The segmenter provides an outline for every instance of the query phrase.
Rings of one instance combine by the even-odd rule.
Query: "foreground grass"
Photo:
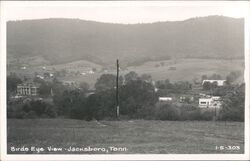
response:
[[[143,120],[123,121],[90,121],[90,122],[78,120],[64,119],[30,119],[24,120],[12,119],[8,119],[8,129],[7,133],[8,139],[8,153],[38,153],[36,152],[16,152],[10,151],[11,147],[29,147],[33,146],[46,148],[50,146],[66,148],[71,147],[85,147],[89,146],[99,148],[103,147],[108,149],[112,146],[125,149],[121,151],[107,151],[104,153],[126,154],[143,154],[147,153],[152,154],[184,154],[223,153],[244,153],[244,123],[236,122],[227,122],[185,121],[147,121]],[[78,153],[82,154],[93,153],[103,153],[105,152],[70,152],[66,151],[58,152],[53,152],[45,151],[39,153],[49,153],[66,154]],[[216,146],[240,146],[240,150],[216,150]]]

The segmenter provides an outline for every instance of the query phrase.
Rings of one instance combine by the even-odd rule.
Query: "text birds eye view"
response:
[[[244,154],[244,146],[245,84],[244,79],[244,18],[237,18],[213,15],[213,16],[195,17],[183,20],[133,24],[111,23],[69,18],[51,18],[28,20],[11,20],[7,22],[7,154],[215,154],[222,153]]]

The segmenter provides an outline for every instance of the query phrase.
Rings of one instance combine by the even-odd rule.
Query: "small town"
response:
[[[49,105],[54,114],[53,117],[62,116],[66,118],[76,118],[92,120],[93,119],[117,118],[117,106],[119,106],[119,114],[121,118],[134,119],[162,119],[160,117],[165,120],[193,119],[204,120],[218,120],[227,116],[222,116],[224,101],[228,99],[226,95],[242,85],[236,84],[233,82],[240,76],[240,72],[231,72],[224,80],[220,75],[216,74],[209,76],[203,75],[200,79],[200,81],[191,82],[185,81],[171,83],[168,79],[164,80],[154,81],[151,76],[147,74],[143,74],[140,76],[135,72],[132,71],[120,76],[108,73],[105,70],[97,81],[92,89],[87,82],[61,81],[55,75],[55,73],[50,73],[45,71],[43,74],[37,74],[31,79],[22,80],[15,74],[8,76],[9,79],[13,79],[14,84],[9,85],[13,90],[9,90],[8,101],[8,110],[10,111],[8,117],[32,118],[33,117],[51,117],[50,114],[41,114],[34,112],[36,109],[28,111],[25,111],[24,116],[20,116],[14,112],[15,106],[29,105],[31,102],[35,103],[40,102],[44,103],[43,106]],[[84,113],[80,116],[73,116],[63,112],[72,110],[73,107],[65,107],[65,103],[69,106],[80,102],[74,102],[72,101],[78,97],[78,99],[88,100],[92,97],[99,97],[104,94],[107,99],[88,110],[98,113],[96,110],[106,111],[101,115],[88,117],[84,117]],[[174,116],[150,116],[156,113],[151,111],[161,108],[157,110],[163,110],[164,106],[168,112]],[[193,118],[179,116],[182,111],[191,110],[196,115],[200,115]],[[82,111],[91,107],[86,107],[86,102],[77,108],[77,110]],[[127,90],[133,87],[137,91],[132,93]],[[116,93],[116,88],[118,87],[120,93]],[[92,70],[87,74],[95,74]],[[149,110],[146,106],[151,106],[152,109]],[[114,98],[115,92],[116,94],[118,98]],[[66,102],[69,98],[72,102]],[[135,111],[132,114],[129,110]],[[141,110],[146,110],[143,112],[138,112]],[[190,111],[185,114],[189,115]],[[145,86],[141,88],[141,90],[139,86]],[[111,101],[107,105],[107,101]],[[148,101],[143,101],[144,98]],[[64,94],[69,93],[68,96]],[[60,101],[64,102],[63,105]],[[71,96],[70,94],[76,94]]]

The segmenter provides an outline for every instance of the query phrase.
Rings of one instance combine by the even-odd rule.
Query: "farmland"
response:
[[[152,120],[148,121],[144,120],[102,121],[87,121],[68,119],[26,119],[22,120],[16,119],[8,119],[8,128],[7,132],[8,140],[8,153],[38,153],[29,151],[27,152],[12,152],[10,147],[42,147],[46,150],[40,153],[70,154],[74,153],[85,154],[92,153],[131,154],[192,154],[202,154],[207,153],[211,154],[216,153],[244,153],[244,123],[240,122],[228,122],[196,121],[158,121]],[[92,152],[88,151],[80,152],[70,152],[65,150],[61,151],[48,151],[46,148],[51,146],[60,148],[79,147],[106,148],[110,150],[105,152]],[[239,147],[239,150],[226,149],[220,150],[216,149],[216,146],[233,147]],[[120,148],[120,151],[112,151],[110,147]]]
[[[121,76],[131,71],[134,71],[139,74],[148,74],[152,76],[153,80],[161,80],[168,79],[171,81],[191,81],[195,78],[199,80],[203,74],[204,75],[220,74],[223,78],[227,75],[232,71],[239,71],[243,74],[237,81],[241,83],[243,80],[244,64],[244,60],[236,60],[196,59],[178,59],[174,60],[149,61],[143,64],[136,66],[130,66],[121,70]],[[115,59],[113,65],[111,64],[104,73],[103,69],[107,67],[105,67],[97,64],[82,60],[79,61],[74,61],[74,62],[57,65],[39,65],[29,64],[25,70],[16,67],[8,69],[8,73],[14,72],[20,75],[30,77],[34,77],[34,73],[36,72],[42,75],[45,72],[52,72],[64,70],[68,72],[65,76],[58,78],[61,80],[80,82],[87,82],[92,88],[97,80],[102,74],[108,73],[115,74]],[[92,68],[96,68],[96,72],[92,74],[87,74],[87,71],[91,70]],[[86,75],[78,74],[77,76],[74,72],[82,73],[86,73]],[[46,66],[46,70],[42,69],[43,66]],[[170,70],[172,66],[176,70]],[[123,62],[120,62],[120,65],[123,66]],[[232,64],[235,66],[232,68]]]

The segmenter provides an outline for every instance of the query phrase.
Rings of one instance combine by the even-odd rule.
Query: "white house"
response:
[[[77,83],[74,81],[62,81],[62,84],[68,86],[77,86]]]
[[[36,75],[37,78],[44,79],[44,77],[40,75]]]
[[[81,75],[86,75],[86,73],[84,72],[82,72]]]
[[[172,101],[172,97],[159,97],[159,101],[165,102]]]
[[[202,108],[221,108],[222,106],[222,101],[220,97],[218,96],[211,96],[209,97],[199,98],[199,107]]]
[[[36,85],[31,83],[27,83],[25,84],[21,84],[17,85],[17,95],[22,96],[34,96],[38,95],[38,91],[39,87]]]
[[[226,81],[227,80],[203,80],[202,84],[203,86],[205,82],[213,83],[217,83],[217,86],[223,86]]]
[[[91,70],[87,72],[90,74],[94,74],[94,72],[95,71]]]

